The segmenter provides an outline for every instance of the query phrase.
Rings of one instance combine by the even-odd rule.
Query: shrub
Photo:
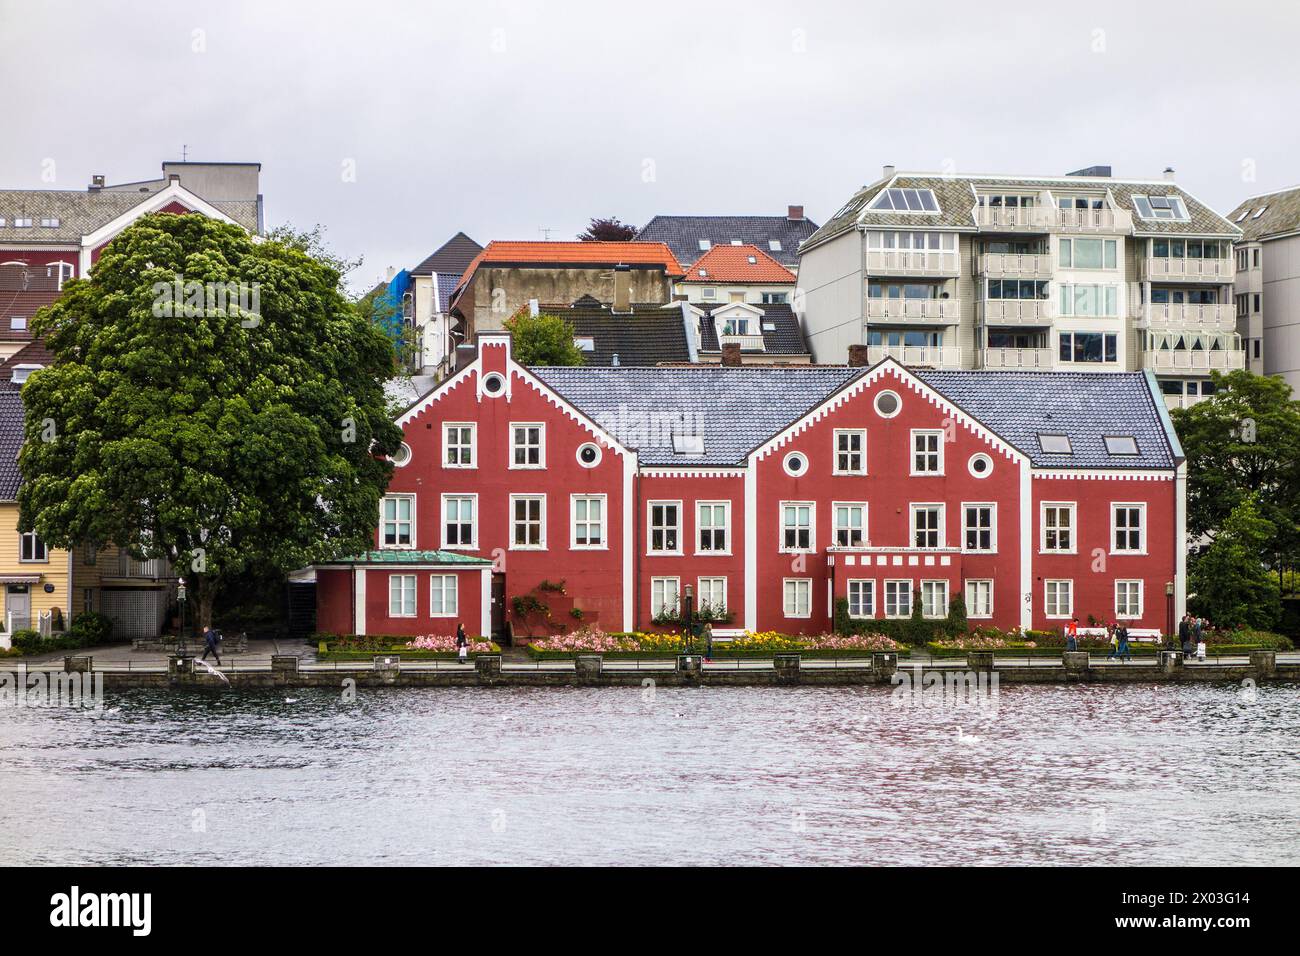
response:
[[[80,646],[94,646],[108,643],[112,633],[112,621],[106,615],[91,611],[85,611],[80,613],[74,618],[68,636],[78,639]]]

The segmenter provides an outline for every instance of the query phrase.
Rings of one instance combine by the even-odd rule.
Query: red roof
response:
[[[796,276],[769,255],[752,245],[720,245],[714,247],[697,261],[682,281],[699,283],[728,282],[791,284],[796,283]]]
[[[570,265],[600,267],[613,267],[617,265],[646,266],[661,266],[669,277],[683,276],[683,269],[667,244],[660,242],[507,241],[491,241],[472,261],[461,278],[458,288],[467,284],[480,264],[494,263],[542,267]]]

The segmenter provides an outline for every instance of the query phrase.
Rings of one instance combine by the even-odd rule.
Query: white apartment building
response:
[[[1231,295],[1234,270],[1232,247],[1241,230],[1173,183],[1171,169],[1158,181],[1113,179],[1108,167],[1095,167],[1062,177],[901,173],[886,165],[880,180],[862,188],[801,247],[795,304],[816,362],[844,362],[850,345],[867,345],[871,362],[891,356],[905,364],[924,367],[1093,371],[1149,370],[1156,375],[1170,407],[1192,403],[1211,390],[1210,371],[1243,368],[1245,358]]]
[[[1259,374],[1278,375],[1284,378],[1296,393],[1300,395],[1300,186],[1249,198],[1227,216],[1243,233],[1236,245],[1236,274],[1234,287],[1238,329],[1246,345],[1248,368]]]

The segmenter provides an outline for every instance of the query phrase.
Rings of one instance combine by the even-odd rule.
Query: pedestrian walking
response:
[[[1190,615],[1185,613],[1179,623],[1177,633],[1177,642],[1179,647],[1186,651],[1190,640]]]
[[[214,655],[217,665],[221,666],[221,660],[219,654],[219,648],[222,638],[220,632],[210,625],[206,625],[203,630],[203,636],[205,645],[205,649],[200,659],[206,660],[210,653]]]
[[[1067,651],[1078,651],[1078,617],[1074,616],[1066,625],[1066,647]]]
[[[456,643],[458,654],[458,660],[462,663],[467,662],[468,648],[469,644],[463,624],[457,624]]]
[[[706,661],[711,660],[713,649],[713,633],[711,623],[705,623],[704,628],[705,654]]]
[[[1119,642],[1116,623],[1107,624],[1106,630],[1108,635],[1108,651],[1106,660],[1112,660],[1118,652],[1119,646]]]
[[[1130,648],[1128,627],[1121,625],[1117,627],[1118,654],[1122,660],[1132,661],[1132,657]]]

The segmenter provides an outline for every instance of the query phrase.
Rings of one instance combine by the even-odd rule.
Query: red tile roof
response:
[[[767,283],[776,284],[796,282],[796,276],[769,255],[752,245],[722,245],[714,247],[697,261],[682,281],[700,283],[727,282]]]
[[[669,277],[678,277],[684,274],[682,267],[668,246],[660,242],[514,241],[492,241],[473,260],[463,274],[458,288],[467,284],[480,264],[505,264],[541,267],[569,265],[573,266],[612,267],[617,265],[646,266],[661,266]]]

